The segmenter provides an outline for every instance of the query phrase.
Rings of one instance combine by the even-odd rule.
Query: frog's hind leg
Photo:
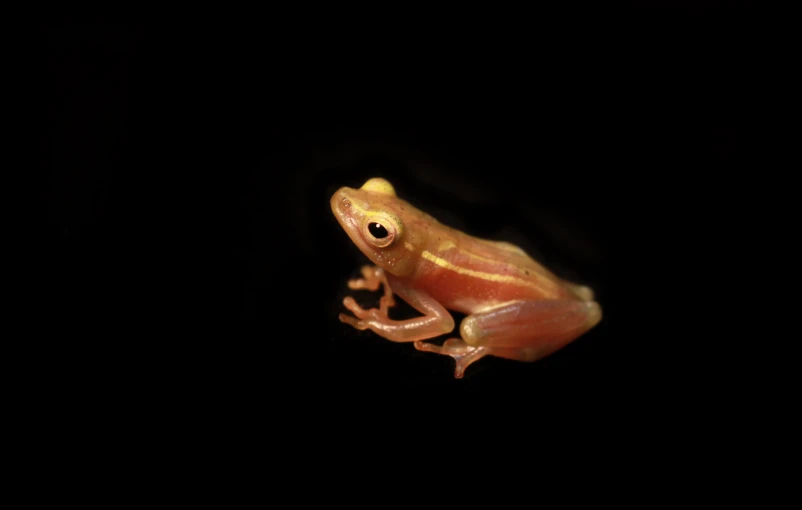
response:
[[[520,301],[468,316],[460,324],[460,333],[463,339],[455,338],[447,340],[442,347],[420,341],[415,343],[416,349],[451,356],[457,361],[455,377],[460,379],[469,365],[487,355],[528,362],[536,361],[561,348],[598,323],[601,318],[601,309],[597,303],[574,300],[556,300],[552,301]]]
[[[471,364],[490,353],[488,348],[471,346],[459,338],[452,338],[445,341],[445,343],[441,346],[421,341],[416,341],[414,345],[416,349],[427,352],[431,352],[450,356],[455,359],[456,365],[454,377],[459,379],[463,377],[465,369]]]
[[[520,301],[466,317],[460,325],[460,334],[468,345],[488,348],[490,354],[505,358],[531,362],[544,357],[560,349],[592,328],[601,320],[602,312],[598,303],[591,301],[567,300],[548,300],[544,301]]]

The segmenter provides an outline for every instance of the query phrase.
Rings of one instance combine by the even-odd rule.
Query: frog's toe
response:
[[[469,345],[459,338],[450,338],[441,346],[421,341],[414,342],[415,348],[422,351],[435,353],[449,356],[453,358],[456,362],[454,377],[459,379],[463,377],[466,368],[474,362],[489,354],[489,349],[482,347],[476,347]]]
[[[343,305],[357,317],[362,319],[367,318],[368,312],[358,305],[352,297],[349,296],[344,298]]]
[[[462,378],[467,367],[476,361],[477,361],[489,353],[489,349],[482,347],[470,347],[461,354],[449,354],[455,359],[456,363],[454,377],[458,379]]]
[[[415,349],[426,352],[430,352],[439,353],[441,349],[441,347],[433,344],[421,341],[415,341],[414,344]]]
[[[366,321],[361,320],[349,315],[340,312],[339,316],[339,320],[344,323],[348,324],[357,329],[362,330],[367,329],[368,325]]]

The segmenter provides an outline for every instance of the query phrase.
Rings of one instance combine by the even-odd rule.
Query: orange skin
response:
[[[398,197],[390,183],[379,177],[367,181],[360,189],[340,188],[331,198],[331,210],[349,237],[376,266],[362,267],[363,278],[349,281],[349,288],[375,290],[383,285],[384,293],[378,309],[363,310],[351,297],[344,298],[344,304],[355,316],[340,314],[340,320],[360,330],[369,329],[390,341],[413,342],[417,349],[452,356],[456,361],[455,378],[461,378],[467,366],[487,355],[532,362],[551,354],[585,333],[601,320],[601,309],[589,288],[562,280],[512,244],[480,239],[446,226]],[[400,321],[390,320],[387,310],[394,305],[394,293],[422,313],[421,317]],[[468,314],[460,326],[460,338],[447,339],[442,347],[422,341],[451,332],[455,325],[448,309]]]

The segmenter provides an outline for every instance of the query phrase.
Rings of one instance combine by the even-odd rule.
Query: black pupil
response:
[[[378,223],[369,223],[369,231],[374,237],[378,239],[382,239],[388,236],[388,232],[385,227]]]

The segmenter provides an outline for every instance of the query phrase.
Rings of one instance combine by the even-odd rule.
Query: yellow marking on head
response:
[[[359,212],[364,215],[367,220],[373,219],[377,217],[385,217],[391,214],[389,213],[385,213],[380,210],[373,210],[367,209],[362,207],[354,201],[351,202],[351,207],[355,209]],[[394,215],[391,215],[395,218],[398,218]],[[397,221],[400,223],[400,220]]]
[[[536,283],[528,281],[512,276],[478,271],[458,266],[427,251],[422,251],[422,257],[443,268],[449,270],[468,276],[495,282],[513,284],[532,288],[548,294],[550,290]]]
[[[384,194],[392,196],[396,196],[394,188],[388,181],[382,178],[370,178],[361,188],[362,190]]]

